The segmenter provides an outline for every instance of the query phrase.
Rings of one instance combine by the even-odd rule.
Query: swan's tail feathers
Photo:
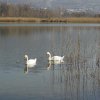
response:
[[[37,63],[37,58],[34,59],[35,63]]]
[[[61,58],[64,59],[64,56]]]
[[[63,55],[61,62],[64,62],[64,57]]]

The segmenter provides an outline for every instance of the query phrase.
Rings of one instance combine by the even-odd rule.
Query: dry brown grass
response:
[[[66,18],[31,18],[17,17],[0,17],[0,22],[59,22],[72,23],[100,23],[100,18],[90,18],[86,17],[82,18],[83,17],[77,18],[78,17],[74,18],[76,17]]]
[[[0,20],[0,22],[40,22],[40,19],[38,18],[29,18],[17,17],[1,17]]]

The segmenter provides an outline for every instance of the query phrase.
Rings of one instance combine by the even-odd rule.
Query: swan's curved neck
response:
[[[28,71],[28,67],[26,66],[24,70],[24,71],[27,75]]]
[[[51,60],[51,54],[49,53],[47,54],[49,55],[48,59]]]
[[[28,55],[26,58],[26,61],[28,61]]]

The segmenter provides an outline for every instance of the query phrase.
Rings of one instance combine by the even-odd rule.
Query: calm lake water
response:
[[[0,100],[100,100],[100,62],[99,57],[100,59],[100,24],[10,24],[12,23],[8,24],[4,23],[6,24],[0,24]],[[48,64],[48,58],[46,54],[47,50],[48,51],[53,55],[65,56],[64,61],[64,63],[60,64]],[[37,65],[33,68],[28,69],[27,73],[26,73],[24,61],[24,55],[26,54],[31,58],[37,58]]]

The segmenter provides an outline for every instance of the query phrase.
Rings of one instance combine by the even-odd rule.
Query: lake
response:
[[[100,24],[68,24],[60,23],[62,24],[50,23],[38,23],[34,24],[28,23],[22,23],[18,24],[14,23],[1,23],[0,26],[0,100],[99,100],[100,98]],[[52,56],[55,55],[61,56],[65,56],[64,59],[64,63],[57,64],[57,63],[50,64],[48,61],[48,57],[45,53],[50,52]],[[24,56],[26,54],[31,58],[37,58],[37,62],[36,66],[33,67],[35,68],[30,68],[26,69],[25,65]]]

